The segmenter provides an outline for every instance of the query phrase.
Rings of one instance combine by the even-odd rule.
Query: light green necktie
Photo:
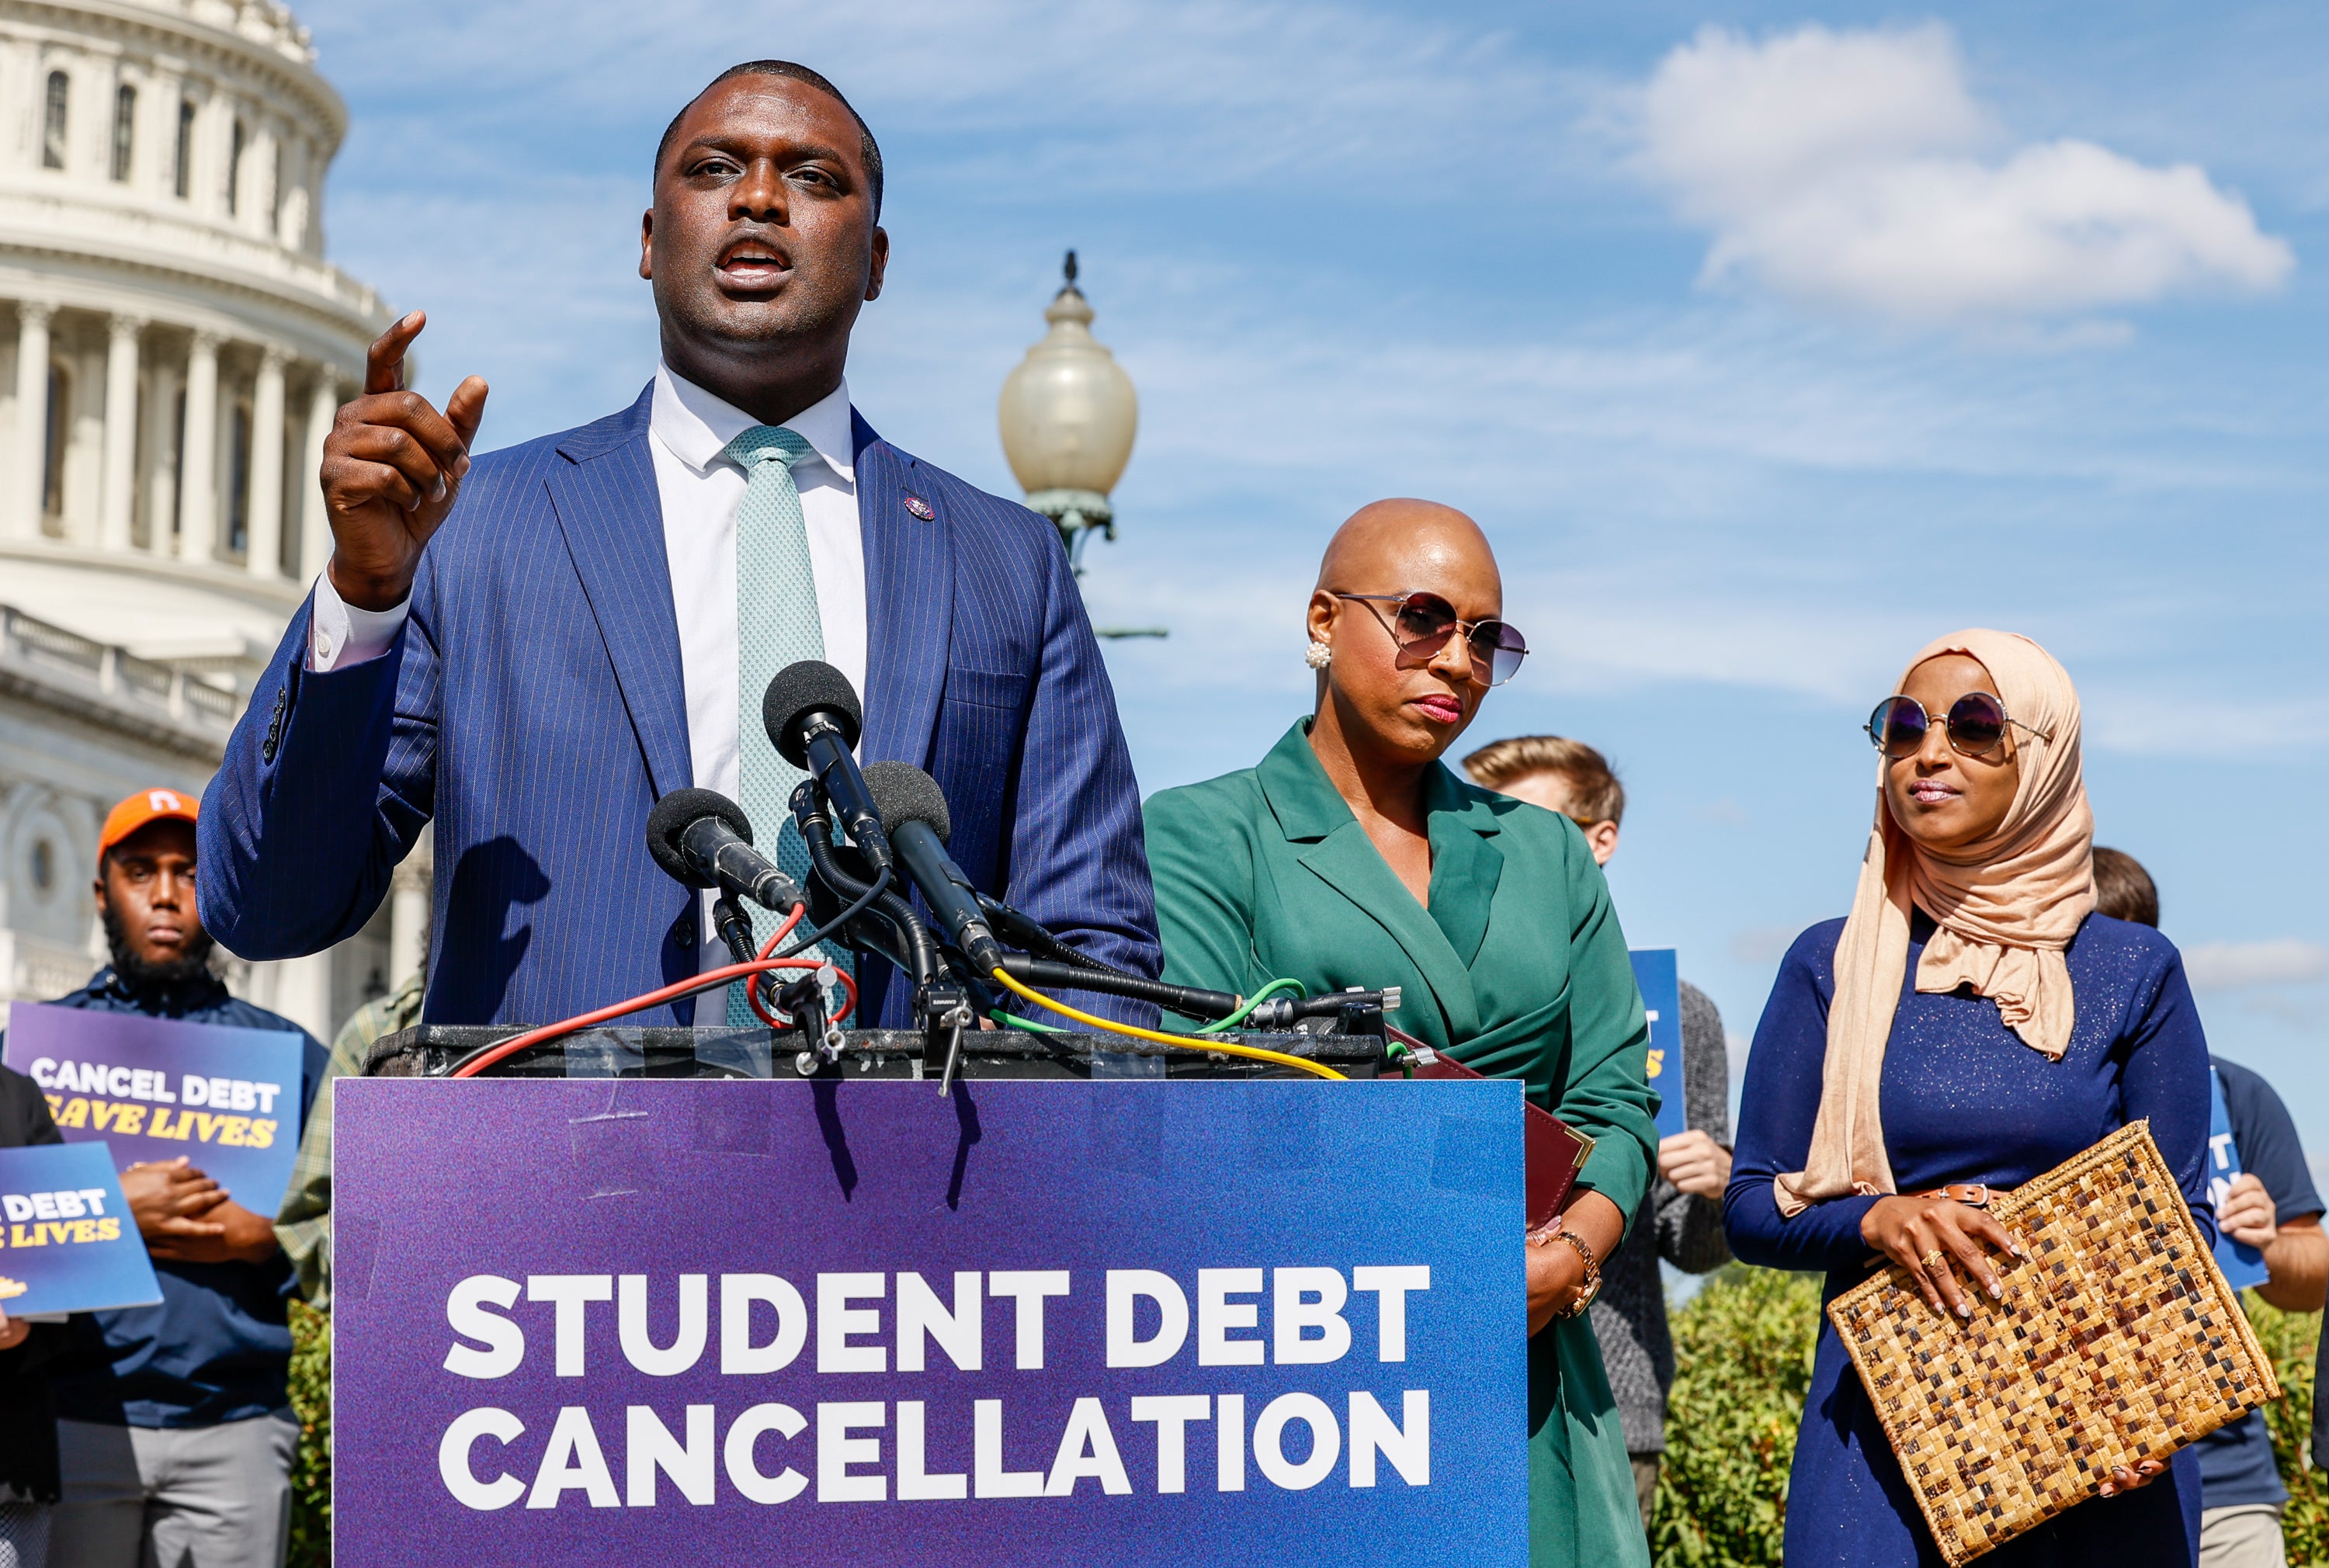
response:
[[[746,430],[726,445],[722,454],[743,467],[749,479],[737,525],[738,728],[740,805],[759,831],[764,848],[769,830],[780,824],[775,858],[781,869],[806,887],[811,875],[808,850],[788,810],[791,793],[806,775],[778,754],[766,737],[762,701],[771,677],[796,662],[825,658],[822,627],[803,509],[791,465],[816,455],[808,440],[787,427],[762,425]],[[725,1022],[731,1027],[758,1027],[741,985],[729,987]],[[757,949],[775,928],[779,916],[749,905]],[[842,962],[847,956],[819,947],[804,955]]]

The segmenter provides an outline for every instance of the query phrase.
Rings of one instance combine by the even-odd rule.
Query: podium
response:
[[[798,1036],[759,1028],[611,1026],[587,1029],[520,1053],[479,1075],[493,1077],[792,1078]],[[1297,1070],[1221,1054],[1209,1055],[1109,1033],[965,1030],[956,1075],[961,1079],[1090,1079],[1095,1054],[1112,1058],[1100,1076],[1214,1079],[1303,1077]],[[519,1027],[421,1025],[376,1041],[364,1064],[367,1077],[422,1077],[439,1075],[474,1050],[523,1032]],[[823,1076],[882,1079],[934,1079],[940,1070],[927,1063],[924,1037],[914,1030],[844,1030],[842,1059]],[[1281,1032],[1223,1035],[1221,1038],[1316,1061],[1356,1080],[1378,1077],[1384,1041],[1368,1034]]]
[[[1160,1077],[1093,1077],[1094,1052],[1146,1060],[1119,1037],[977,1032],[947,1094],[926,1075],[919,1034],[853,1031],[835,1068],[804,1079],[769,1030],[591,1029],[458,1082],[430,1074],[507,1031],[422,1027],[380,1042],[363,1076],[335,1082],[335,1540],[340,1568],[437,1562],[596,1563],[1000,1564],[1525,1564],[1528,1556],[1522,1085],[1374,1075],[1381,1043],[1367,1036],[1249,1037],[1330,1064],[1355,1080],[1343,1084],[1246,1060],[1168,1050]]]

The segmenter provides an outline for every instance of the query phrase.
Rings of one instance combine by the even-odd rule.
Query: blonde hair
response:
[[[1525,736],[1497,740],[1466,756],[1463,765],[1473,780],[1486,788],[1498,789],[1521,779],[1547,773],[1561,777],[1570,786],[1574,816],[1587,823],[1606,821],[1621,824],[1625,805],[1624,787],[1602,754],[1582,742],[1556,736]]]

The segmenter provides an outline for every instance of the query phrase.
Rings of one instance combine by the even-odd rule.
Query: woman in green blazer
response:
[[[1257,767],[1153,796],[1145,813],[1168,980],[1244,995],[1283,975],[1311,991],[1401,986],[1399,1027],[1484,1073],[1523,1080],[1530,1099],[1597,1141],[1566,1216],[1524,1242],[1528,1269],[1532,1556],[1535,1564],[1649,1563],[1619,1419],[1582,1306],[1655,1169],[1655,1098],[1645,1079],[1648,1026],[1606,885],[1579,830],[1563,816],[1465,784],[1438,760],[1471,721],[1488,689],[1517,669],[1526,645],[1501,619],[1501,580],[1485,536],[1464,514],[1422,502],[1379,502],[1352,517],[1330,544],[1309,608],[1310,662],[1320,671],[1317,711],[1291,728]]]

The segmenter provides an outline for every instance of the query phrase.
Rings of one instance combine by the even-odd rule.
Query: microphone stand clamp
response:
[[[948,1098],[959,1062],[963,1031],[976,1023],[966,990],[952,981],[942,980],[922,987],[917,1000],[922,1020],[924,1076],[936,1070],[940,1078],[940,1098]]]
[[[808,1045],[796,1055],[795,1070],[801,1077],[811,1077],[837,1065],[845,1041],[826,1010],[824,988],[831,977],[830,966],[825,966],[783,986],[776,994],[776,1007],[789,1016]]]
[[[1380,1041],[1387,1041],[1386,999],[1382,993],[1368,994],[1354,987],[1350,989],[1351,997],[1339,1009],[1340,1032],[1345,1036],[1370,1037]],[[1388,996],[1392,1005],[1397,1006],[1397,993],[1395,990]],[[1328,993],[1327,1000],[1332,1000],[1334,993]]]

